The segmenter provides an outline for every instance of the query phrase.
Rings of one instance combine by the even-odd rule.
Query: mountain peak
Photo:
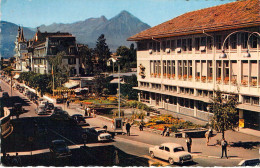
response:
[[[125,10],[123,10],[117,15],[126,15],[133,16],[131,13]]]
[[[106,21],[107,21],[107,19],[103,14],[100,18],[101,20]]]

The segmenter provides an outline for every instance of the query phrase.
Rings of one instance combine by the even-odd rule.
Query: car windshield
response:
[[[105,133],[105,130],[98,130],[97,132],[101,134],[101,133]]]
[[[173,151],[176,152],[184,151],[184,148],[182,147],[177,147],[176,149],[175,147]]]

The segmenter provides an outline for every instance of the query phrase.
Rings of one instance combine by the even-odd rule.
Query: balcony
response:
[[[212,78],[213,80],[212,76],[209,76],[208,79],[208,83],[212,83]]]
[[[202,76],[201,79],[202,82],[205,83],[206,83],[206,76]]]
[[[222,82],[222,81],[221,77],[218,77],[217,80],[217,84],[221,84]]]
[[[244,87],[248,86],[248,80],[241,80],[241,81],[242,86],[246,86]]]

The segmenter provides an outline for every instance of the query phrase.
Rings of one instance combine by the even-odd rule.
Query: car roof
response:
[[[65,143],[65,141],[63,140],[54,140],[51,142],[55,144],[60,143]]]
[[[74,114],[71,116],[84,116],[81,114]]]
[[[39,108],[44,108],[46,106],[42,105],[39,105]]]
[[[165,146],[172,148],[181,147],[184,147],[182,145],[175,143],[164,143],[160,145]]]

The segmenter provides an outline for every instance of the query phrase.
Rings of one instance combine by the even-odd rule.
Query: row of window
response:
[[[146,41],[139,42],[137,43],[138,49],[138,51],[147,50],[149,49],[151,52],[161,52],[161,50],[168,53],[172,52],[177,51],[177,53],[181,53],[182,51],[187,52],[192,51],[192,47],[193,48],[197,51],[205,52],[207,48],[207,50],[212,50],[213,46],[213,38],[209,36],[202,36],[204,37],[188,38],[182,38],[170,40],[163,40],[160,42],[156,41],[144,42]],[[249,40],[249,44],[247,44],[248,39],[248,33],[238,33],[231,35],[225,42],[224,49],[237,49],[238,44],[239,46],[240,44],[243,49],[247,49],[247,45],[251,48],[257,48],[258,40],[256,36],[252,35]],[[226,36],[220,35],[216,35],[215,37],[214,35],[215,45],[217,50],[221,50],[222,48],[223,43]]]
[[[164,78],[184,80],[193,80],[193,71],[195,71],[195,80],[203,82],[212,82],[213,78],[213,65],[211,60],[198,60],[194,61],[190,60],[166,60],[162,61],[158,60],[151,60],[150,63],[150,73],[151,77],[159,77],[163,76]],[[219,60],[216,63],[216,79],[218,83],[230,84],[229,83],[233,84],[240,83],[243,85],[248,85],[249,83],[252,87],[257,85],[257,79],[260,80],[260,75],[259,71],[260,63],[257,66],[257,60],[245,60],[241,61],[241,68],[239,68],[239,63],[235,60],[228,61],[228,60],[223,61]],[[241,80],[239,83],[238,78],[241,73]]]

